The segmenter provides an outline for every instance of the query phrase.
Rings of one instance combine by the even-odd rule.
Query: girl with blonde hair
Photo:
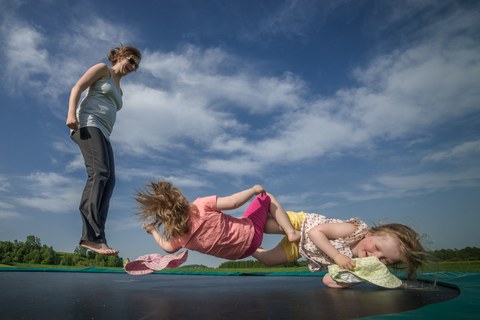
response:
[[[257,185],[226,197],[210,196],[198,198],[191,203],[186,199],[180,190],[167,181],[150,182],[143,190],[137,192],[135,198],[139,206],[138,217],[145,222],[142,227],[152,235],[157,244],[166,252],[173,253],[180,249],[185,248],[221,258],[233,260],[240,259],[250,256],[261,244],[266,220],[269,216],[277,222],[287,236],[288,241],[298,241],[300,234],[294,229],[285,213],[274,196],[267,193],[261,185]],[[240,207],[256,195],[240,219],[222,212],[225,210],[232,210]],[[163,232],[159,233],[162,226]]]
[[[287,214],[291,223],[301,234],[300,242],[290,242],[284,239],[274,248],[269,251],[259,247],[252,256],[267,265],[276,265],[294,262],[301,257],[306,258],[310,271],[316,271],[327,268],[330,264],[337,264],[341,269],[354,270],[355,262],[351,258],[363,258],[375,255],[384,265],[398,267],[403,265],[406,269],[408,278],[413,278],[417,269],[425,259],[425,251],[420,241],[420,236],[411,228],[405,225],[396,223],[387,224],[369,228],[364,222],[357,218],[352,218],[347,220],[333,219],[317,214],[288,211]],[[281,226],[270,218],[266,223],[265,233],[278,234],[283,233]],[[351,286],[353,284],[340,283],[333,280],[327,272],[322,281],[329,287],[340,288]],[[280,206],[279,210],[284,210]]]

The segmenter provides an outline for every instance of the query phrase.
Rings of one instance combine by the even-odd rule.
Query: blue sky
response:
[[[123,79],[124,108],[120,111],[111,138],[116,157],[117,181],[107,224],[108,244],[120,250],[120,256],[132,259],[147,253],[162,252],[142,229],[135,217],[134,192],[152,179],[167,178],[180,187],[191,201],[198,196],[227,195],[259,183],[278,197],[287,209],[314,212],[341,219],[359,217],[371,225],[383,222],[406,223],[425,236],[425,244],[429,249],[479,247],[480,199],[480,3],[476,1],[221,1],[205,0],[119,1],[1,0],[0,5],[0,55],[3,67],[0,73],[0,240],[23,240],[31,233],[58,251],[72,252],[78,244],[82,226],[77,207],[86,176],[79,149],[69,138],[65,124],[70,88],[90,65],[106,61],[106,51],[120,43],[130,43],[140,48],[144,56],[138,72]],[[217,266],[225,260],[191,252],[188,262]],[[280,240],[279,236],[266,235],[263,247],[271,248]],[[230,213],[240,217],[241,209]]]

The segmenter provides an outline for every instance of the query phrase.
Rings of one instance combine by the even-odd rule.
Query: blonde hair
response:
[[[135,47],[131,45],[121,45],[118,47],[116,47],[110,50],[107,56],[108,60],[114,65],[122,58],[128,57],[130,56],[134,56],[141,60],[142,56],[140,50]]]
[[[135,198],[139,206],[139,210],[137,214],[140,220],[148,221],[150,225],[158,230],[163,223],[164,234],[168,239],[178,237],[186,234],[189,230],[189,219],[190,205],[188,201],[183,195],[180,190],[167,181],[159,181],[157,182],[151,182],[145,186],[144,191],[137,191]]]
[[[426,258],[426,254],[421,242],[421,237],[411,228],[405,225],[396,223],[391,223],[373,227],[369,231],[371,235],[386,234],[395,236],[400,242],[400,250],[402,258],[402,263],[406,269],[408,278],[412,278],[416,275],[416,270],[422,265]],[[395,264],[392,266],[398,268],[399,264]]]

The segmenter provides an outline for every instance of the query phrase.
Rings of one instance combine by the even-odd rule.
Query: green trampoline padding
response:
[[[454,272],[442,272],[438,273],[429,273],[420,275],[418,280],[423,280],[436,281],[439,285],[452,286],[460,290],[460,295],[454,299],[440,303],[430,304],[418,309],[397,314],[382,315],[381,318],[396,319],[404,319],[408,318],[413,319],[480,319],[480,273]],[[381,317],[368,317],[368,319],[377,319]]]

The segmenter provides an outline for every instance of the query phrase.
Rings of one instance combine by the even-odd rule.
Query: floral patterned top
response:
[[[317,271],[321,269],[326,269],[328,265],[336,263],[333,260],[316,247],[314,243],[309,238],[307,233],[314,227],[320,224],[333,223],[353,223],[356,227],[355,232],[347,237],[330,240],[330,243],[341,253],[353,259],[351,248],[351,245],[365,237],[368,231],[368,227],[364,222],[357,218],[351,218],[347,220],[333,219],[326,218],[325,216],[317,214],[308,214],[302,225],[301,234],[301,238],[299,244],[299,252],[301,256],[307,259],[310,271]]]

